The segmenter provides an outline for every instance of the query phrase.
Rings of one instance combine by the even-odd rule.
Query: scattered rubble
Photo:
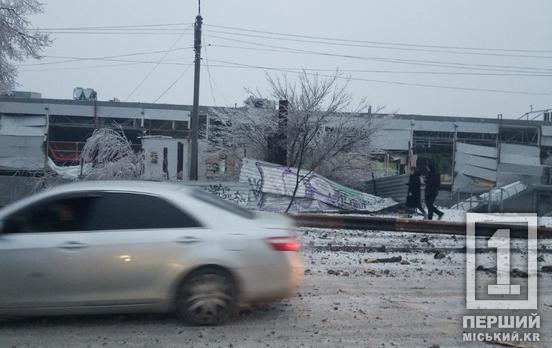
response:
[[[446,257],[446,254],[441,251],[436,251],[436,253],[434,255],[434,259],[442,259]]]
[[[365,262],[368,263],[390,263],[399,262],[399,264],[402,260],[402,256],[394,256],[396,257],[382,258],[371,258],[365,259]]]
[[[528,277],[528,273],[517,268],[513,268],[510,273],[512,277],[517,278],[526,278]],[[480,265],[475,269],[478,271],[482,271],[491,275],[496,275],[497,270],[496,267],[486,267],[482,265]],[[545,267],[547,266],[542,266]]]
[[[512,277],[524,278],[528,278],[528,273],[524,271],[520,270],[516,268],[514,268],[510,271]]]

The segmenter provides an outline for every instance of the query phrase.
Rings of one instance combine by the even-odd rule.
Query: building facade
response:
[[[375,177],[406,174],[408,166],[413,165],[423,168],[425,161],[433,161],[439,167],[444,185],[454,191],[472,193],[483,191],[519,180],[531,184],[549,184],[549,167],[552,163],[552,126],[549,113],[545,113],[537,120],[507,120],[499,117],[485,118],[399,114],[393,115],[367,115],[381,120],[377,133],[373,136],[371,148],[376,149],[370,158],[363,153],[358,168],[368,180]],[[9,175],[44,171],[48,166],[48,157],[58,166],[77,165],[85,142],[95,129],[105,127],[120,128],[136,150],[143,150],[143,139],[150,143],[148,147],[163,149],[148,157],[155,161],[150,167],[163,166],[164,158],[179,158],[178,163],[167,164],[166,168],[177,168],[166,177],[186,180],[189,131],[191,105],[132,103],[113,101],[54,99],[41,98],[38,93],[16,93],[11,96],[0,96],[0,174]],[[201,180],[236,178],[240,167],[215,153],[203,158],[199,166]],[[210,137],[209,128],[217,118],[208,116],[214,108],[200,107],[200,123],[203,140]],[[365,161],[371,161],[372,165],[367,167]],[[168,141],[167,147],[159,142]]]

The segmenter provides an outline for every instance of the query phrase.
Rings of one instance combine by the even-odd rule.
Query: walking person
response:
[[[410,208],[414,208],[415,213],[417,208],[421,211],[424,216],[424,218],[427,217],[426,213],[422,205],[421,200],[421,185],[420,174],[414,166],[410,168],[410,174],[408,184],[408,192],[406,202],[406,206]]]
[[[428,219],[432,220],[433,216],[433,212],[437,214],[440,220],[444,214],[443,212],[437,209],[434,205],[435,200],[438,194],[441,182],[439,173],[435,167],[432,162],[428,162],[426,166],[425,183],[425,201],[428,211]]]

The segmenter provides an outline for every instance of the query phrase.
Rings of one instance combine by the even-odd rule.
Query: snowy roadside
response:
[[[372,216],[377,217],[400,218],[404,218],[416,220],[422,220],[425,218],[419,214],[389,213],[350,213],[344,214],[332,212],[328,213],[321,212],[321,214],[330,215],[345,216],[343,215],[352,216]],[[465,222],[466,218],[466,211],[462,210],[452,209],[443,208],[439,207],[440,210],[444,212],[444,214],[441,221],[458,222]],[[543,217],[538,217],[538,225],[541,226],[552,227],[552,217],[547,216]]]

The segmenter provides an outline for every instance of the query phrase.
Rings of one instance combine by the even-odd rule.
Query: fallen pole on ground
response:
[[[297,226],[304,227],[363,230],[387,231],[457,235],[466,236],[466,224],[463,222],[456,222],[433,220],[419,220],[402,218],[350,215],[304,214],[295,214],[290,216],[295,220]],[[487,222],[476,224],[476,236],[491,236],[499,229],[509,229],[511,237],[516,238],[523,238],[527,236],[527,230],[526,226],[506,223],[495,223]],[[548,239],[552,238],[552,228],[543,226],[538,226],[538,238],[544,239]]]

